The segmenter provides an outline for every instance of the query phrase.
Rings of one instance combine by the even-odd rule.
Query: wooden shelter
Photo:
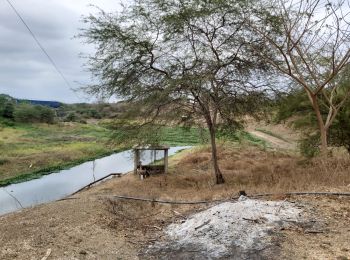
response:
[[[151,145],[147,145],[145,146],[137,146],[133,148],[134,154],[134,174],[139,174],[141,178],[147,177],[151,174],[160,173],[167,173],[168,171],[168,152],[170,148],[169,146],[165,146],[159,145],[155,146]],[[141,158],[141,151],[152,151],[154,152],[154,156],[153,163],[157,161],[157,164],[152,164],[142,165]],[[163,163],[159,163],[157,160],[156,156],[157,155],[157,151],[163,151]]]

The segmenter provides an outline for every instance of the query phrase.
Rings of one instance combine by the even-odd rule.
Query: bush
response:
[[[54,122],[55,114],[54,110],[51,109],[47,107],[41,106],[35,106],[35,108],[40,112],[38,112],[40,116],[40,122],[44,123],[53,124]]]
[[[11,127],[12,127],[16,124],[13,122],[13,120],[2,118],[0,118],[0,126]]]
[[[0,158],[0,166],[5,164],[9,162],[9,160],[8,159]]]
[[[71,112],[72,113],[69,113],[65,119],[65,121],[70,122],[75,122],[77,119],[77,115],[75,113]]]
[[[340,110],[334,122],[329,131],[329,140],[330,144],[337,146],[344,146],[350,154],[350,101],[348,101]]]
[[[50,124],[54,123],[54,118],[55,114],[53,110],[50,108],[38,105],[24,104],[19,104],[15,109],[14,114],[14,118],[16,122],[25,123],[46,123]]]
[[[89,118],[101,119],[102,117],[100,113],[96,110],[95,109],[91,109],[87,111],[87,114]]]
[[[2,113],[2,116],[5,118],[13,119],[14,115],[12,114],[14,114],[14,110],[15,108],[13,102],[9,101],[5,103]]]
[[[306,157],[310,158],[315,156],[319,154],[320,152],[320,139],[319,137],[320,135],[316,133],[317,134],[313,134],[307,135],[302,139],[299,142],[299,146],[301,154]]]

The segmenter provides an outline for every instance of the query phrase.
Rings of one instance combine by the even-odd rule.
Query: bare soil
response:
[[[226,181],[225,185],[215,185],[211,174],[210,152],[207,147],[184,152],[172,159],[169,175],[152,176],[142,181],[132,174],[112,179],[64,200],[50,203],[0,217],[0,259],[41,259],[49,253],[48,259],[145,259],[144,250],[163,237],[163,228],[174,222],[180,222],[189,215],[204,209],[210,205],[175,205],[113,199],[111,195],[123,195],[172,200],[209,200],[236,196],[239,190],[244,190],[249,194],[264,192],[303,191],[350,191],[350,163],[348,159],[327,160],[306,162],[304,159],[286,154],[260,150],[256,148],[233,148],[221,146],[219,150],[221,167]],[[276,254],[275,259],[350,259],[350,197],[287,197],[283,195],[277,195],[266,199],[306,203],[314,212],[315,221],[322,223],[319,229],[310,231],[308,227],[298,227],[282,230],[276,241],[280,249]]]
[[[297,131],[292,129],[284,124],[273,124],[267,123],[263,121],[257,122],[253,119],[249,119],[246,127],[246,131],[259,138],[263,140],[267,141],[270,147],[279,150],[286,150],[292,152],[297,152],[297,144],[300,138],[300,133]]]

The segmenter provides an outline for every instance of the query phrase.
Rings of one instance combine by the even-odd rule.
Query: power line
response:
[[[58,73],[62,78],[70,89],[72,89],[72,88],[69,82],[64,75],[60,70],[54,61],[47,52],[35,35],[28,25],[19,13],[14,6],[10,1],[11,0],[6,0],[7,2],[10,6],[21,21],[25,26],[35,41],[39,47],[43,52],[49,60],[50,62]]]

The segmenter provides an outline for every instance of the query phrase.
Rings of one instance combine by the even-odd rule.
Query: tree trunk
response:
[[[216,141],[215,137],[216,137],[215,133],[215,129],[213,125],[211,124],[210,123],[209,128],[211,142],[212,160],[214,171],[215,176],[216,180],[216,184],[223,184],[225,181],[219,167],[218,162],[217,152]]]
[[[328,143],[327,132],[328,132],[326,128],[324,127],[320,127],[320,131],[321,145],[321,152],[322,154],[326,154],[327,153]]]
[[[320,150],[322,155],[326,155],[327,154],[328,142],[327,136],[328,134],[328,130],[326,127],[320,111],[320,109],[317,98],[316,96],[312,96],[311,99],[313,107],[317,117],[318,125],[320,133],[321,146]]]

